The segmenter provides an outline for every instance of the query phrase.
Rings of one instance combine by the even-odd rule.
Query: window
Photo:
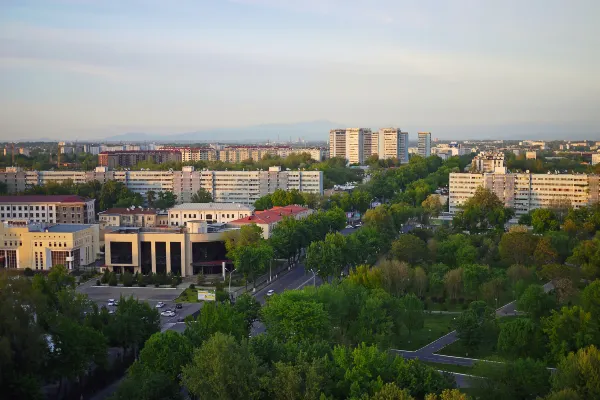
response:
[[[22,207],[20,206],[18,206],[18,210],[21,211],[22,209]]]
[[[39,206],[36,206],[35,210],[36,209],[37,212],[39,210]]]
[[[67,247],[67,243],[65,241],[64,243],[64,247]]]

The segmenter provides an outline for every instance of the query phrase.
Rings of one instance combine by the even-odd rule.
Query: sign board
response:
[[[215,301],[215,291],[213,290],[198,290],[198,300],[201,301]]]

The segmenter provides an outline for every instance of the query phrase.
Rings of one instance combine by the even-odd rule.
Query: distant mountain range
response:
[[[307,141],[321,140],[325,142],[328,138],[328,131],[332,129],[344,127],[344,125],[328,121],[314,121],[289,124],[268,124],[244,127],[230,128],[220,128],[200,130],[195,132],[162,135],[142,133],[127,133],[105,138],[104,140],[108,142],[141,142],[145,141],[158,142],[213,142],[217,141],[222,142],[263,142],[267,140],[292,141],[302,138]]]

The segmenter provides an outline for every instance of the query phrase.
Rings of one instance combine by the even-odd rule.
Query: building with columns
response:
[[[132,273],[139,272],[143,274],[154,273],[171,273],[183,276],[193,275],[201,273],[208,274],[223,273],[223,269],[230,263],[226,256],[226,251],[224,241],[226,231],[238,229],[229,228],[222,224],[210,225],[205,221],[188,221],[186,227],[176,229],[162,228],[122,228],[105,234],[105,263],[109,270],[119,272],[128,271]]]
[[[57,224],[35,223],[24,221],[7,221],[0,224],[0,268],[15,269],[31,268],[33,270],[47,270],[56,265],[65,265],[69,270],[94,263],[99,252],[99,225],[71,224]]]

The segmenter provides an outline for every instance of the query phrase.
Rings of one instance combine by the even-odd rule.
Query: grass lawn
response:
[[[398,339],[396,343],[396,348],[403,350],[416,350],[444,335],[452,331],[451,322],[455,315],[435,314],[426,314],[424,321],[424,328],[420,330],[412,332],[410,338],[406,329],[403,330],[402,334]]]
[[[496,349],[497,340],[497,336],[484,339],[483,343],[474,351],[470,351],[463,346],[460,340],[446,347],[437,353],[439,354],[461,357],[477,358],[484,359],[492,356],[501,358]],[[506,317],[498,318],[497,321],[500,326],[505,323],[520,317],[514,316],[508,316]]]
[[[439,363],[425,361],[421,361],[421,362],[434,368],[438,370],[466,374],[472,374],[474,368],[465,366]]]
[[[180,303],[184,302],[191,303],[195,303],[199,302],[198,298],[197,289],[194,289],[186,288],[175,300],[176,303]]]

